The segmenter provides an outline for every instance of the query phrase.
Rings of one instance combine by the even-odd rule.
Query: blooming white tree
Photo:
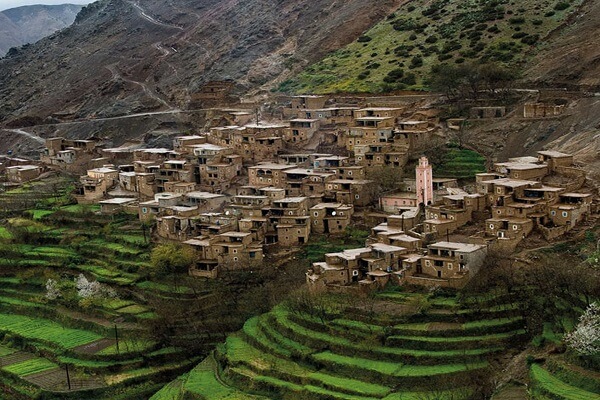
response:
[[[46,288],[46,295],[45,297],[50,300],[54,300],[62,296],[60,289],[58,288],[58,284],[56,280],[52,279],[48,279],[45,286]]]
[[[78,296],[84,299],[93,298],[113,298],[117,297],[117,293],[111,288],[96,281],[90,281],[81,273],[75,280],[77,291],[78,289]]]
[[[564,339],[567,346],[574,350],[578,353],[584,355],[592,355],[600,353],[600,306],[598,303],[594,303],[589,306],[581,317],[578,324],[573,331],[566,335]]]

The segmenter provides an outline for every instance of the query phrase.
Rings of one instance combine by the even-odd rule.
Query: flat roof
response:
[[[397,240],[407,242],[417,242],[421,240],[407,235],[405,234],[399,234],[401,235],[397,235],[391,236],[388,238],[391,240]]]
[[[87,171],[89,172],[98,173],[103,173],[118,172],[116,169],[103,167],[101,168],[91,169]]]
[[[376,243],[371,245],[372,248],[377,251],[388,252],[403,251],[407,250],[406,248],[397,246],[389,245],[381,243]]]
[[[300,118],[294,118],[296,119],[291,119],[290,122],[316,122],[320,120],[316,119]]]
[[[221,194],[216,194],[208,192],[194,191],[193,192],[189,192],[185,194],[185,196],[191,198],[210,199],[217,198],[226,197],[225,195]]]
[[[273,203],[299,203],[308,199],[307,197],[287,197],[287,198],[276,200],[273,201]]]
[[[470,252],[482,249],[487,246],[466,243],[452,242],[442,241],[429,245],[428,248],[443,249],[452,249],[466,252]]]
[[[339,179],[335,179],[337,180],[332,180],[331,183],[350,184],[365,184],[375,182],[371,180],[359,180]]]
[[[105,200],[99,202],[100,204],[104,204],[119,205],[130,203],[135,201],[135,199],[129,198],[115,198],[111,199]]]
[[[556,151],[538,151],[537,153],[541,155],[547,156],[555,158],[560,158],[573,157],[572,155]]]
[[[393,117],[361,117],[359,118],[355,118],[356,121],[382,121],[390,119],[393,119]]]
[[[367,108],[363,108],[356,110],[359,111],[389,111],[402,110],[402,108],[383,107],[365,107]]]
[[[495,165],[500,167],[504,167],[508,169],[515,170],[524,171],[528,170],[541,169],[546,169],[548,165],[544,164],[523,163],[515,162],[506,162],[504,163],[496,163]]]
[[[456,222],[455,220],[447,219],[428,219],[424,221],[424,223],[428,223],[436,225],[440,225],[452,223]]]
[[[270,162],[263,162],[252,166],[248,167],[248,169],[276,169],[280,170],[291,169],[297,167],[296,165],[290,164],[281,164]]]
[[[512,187],[512,188],[524,186],[540,184],[536,181],[519,180],[506,178],[499,178],[501,179],[496,179],[492,180],[484,181],[481,183],[492,184],[502,186]]]
[[[592,195],[593,194],[585,193],[564,193],[559,196],[561,197],[567,197],[584,198],[591,197]]]
[[[290,126],[286,124],[274,124],[264,123],[262,122],[258,124],[254,123],[255,124],[249,124],[245,125],[246,128],[259,129],[270,129],[283,128],[287,128]]]
[[[229,231],[231,232],[226,232],[219,235],[219,236],[230,237],[243,238],[253,234],[251,233],[241,232],[233,231]]]

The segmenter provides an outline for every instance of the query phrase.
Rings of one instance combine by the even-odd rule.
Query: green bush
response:
[[[561,11],[566,9],[570,7],[570,4],[567,2],[559,2],[554,6],[554,10]]]

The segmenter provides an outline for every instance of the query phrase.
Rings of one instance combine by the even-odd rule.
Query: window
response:
[[[359,199],[361,197],[358,195],[359,194],[355,195],[355,199]]]
[[[237,254],[237,249],[234,249],[233,252],[235,254]]]
[[[147,212],[147,208],[145,207],[142,208],[142,213],[146,214]]]
[[[448,269],[451,270],[453,269],[453,264],[452,263],[448,263]]]
[[[489,224],[489,228],[492,230],[496,228],[495,227],[494,224]]]
[[[513,225],[513,230],[516,231],[518,230],[518,225]]]
[[[356,270],[355,269],[352,273],[353,276],[358,276],[359,274],[360,273]]]
[[[314,212],[314,216],[317,217],[318,217],[319,213],[318,212]]]
[[[564,217],[568,217],[568,212],[564,211],[562,213],[563,218]]]
[[[551,211],[551,215],[554,216],[556,216],[556,211]]]
[[[238,261],[238,257],[234,257],[233,259],[236,263]]]

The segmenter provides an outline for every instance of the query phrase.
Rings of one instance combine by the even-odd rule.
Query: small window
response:
[[[146,209],[148,208],[144,207],[142,209],[142,213],[146,214],[148,210]]]
[[[563,218],[564,217],[568,217],[568,212],[564,211],[562,213]]]
[[[314,216],[317,217],[318,217],[319,213],[318,212],[314,212]]]
[[[447,265],[449,270],[452,270],[453,268],[453,264],[452,263],[448,263]]]
[[[513,230],[516,231],[518,230],[518,225],[513,225]]]
[[[495,227],[494,224],[489,224],[489,228],[492,230],[496,228]]]
[[[355,269],[352,273],[353,276],[358,276],[359,274],[360,273],[356,270]]]
[[[355,195],[355,199],[359,199],[361,197],[358,195],[359,194]]]
[[[233,259],[236,263],[238,261],[238,257],[234,257]]]
[[[554,216],[556,216],[556,211],[551,211],[551,215]]]

